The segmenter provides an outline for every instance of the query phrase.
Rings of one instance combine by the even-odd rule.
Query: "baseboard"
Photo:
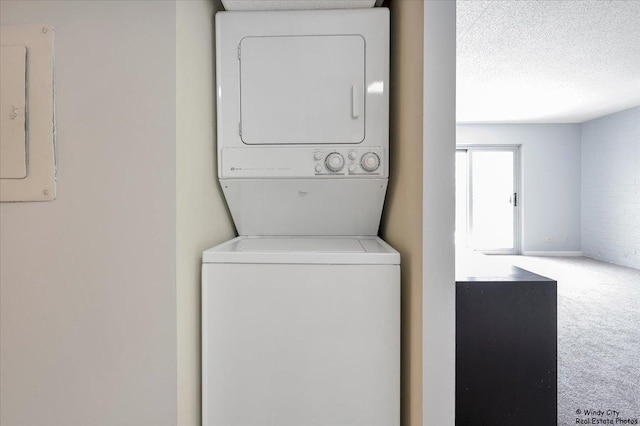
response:
[[[521,255],[530,256],[555,256],[576,257],[580,257],[584,254],[580,251],[523,251]]]

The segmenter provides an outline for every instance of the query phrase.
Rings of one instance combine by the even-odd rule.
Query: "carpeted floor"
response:
[[[615,422],[615,416],[624,419],[640,419],[640,270],[624,267],[580,257],[491,256],[492,260],[506,262],[558,281],[558,425],[575,425],[580,420],[595,419],[611,419]],[[605,414],[593,416],[586,414],[584,410],[602,410]],[[607,409],[619,412],[617,416],[612,412],[607,413]]]

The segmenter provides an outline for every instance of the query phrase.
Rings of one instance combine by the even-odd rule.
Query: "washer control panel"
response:
[[[300,177],[331,177],[335,178],[346,177],[387,177],[385,162],[385,152],[382,147],[363,147],[317,146],[313,147],[261,147],[229,148],[223,149],[219,159],[220,177],[225,178],[277,178]]]

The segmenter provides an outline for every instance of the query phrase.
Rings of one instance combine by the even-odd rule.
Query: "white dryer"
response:
[[[389,174],[389,11],[385,8],[351,10],[244,12],[221,12],[216,15],[216,73],[218,177],[239,235],[377,235]]]
[[[202,388],[203,426],[311,426],[315,425],[370,426],[398,426],[400,421],[400,258],[398,252],[377,237],[239,237],[203,252],[202,318]]]

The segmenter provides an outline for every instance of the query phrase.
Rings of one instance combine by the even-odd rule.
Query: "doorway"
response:
[[[488,254],[520,254],[520,212],[521,196],[519,188],[519,146],[463,146],[456,149],[456,219],[455,240],[457,248],[468,249]]]

